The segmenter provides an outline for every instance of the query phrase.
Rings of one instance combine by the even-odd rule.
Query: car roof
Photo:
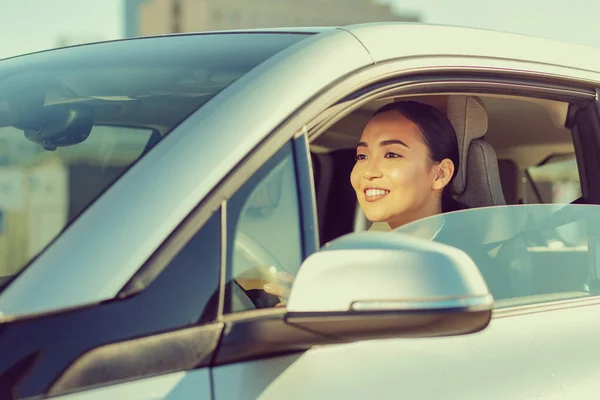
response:
[[[375,63],[393,59],[409,57],[444,56],[467,56],[518,60],[573,68],[596,72],[600,71],[600,49],[584,45],[506,31],[448,25],[413,22],[376,22],[334,27],[307,27],[257,29],[222,31],[219,33],[232,32],[268,32],[323,33],[337,28],[349,32],[361,42],[369,52]]]
[[[582,45],[520,34],[485,29],[416,23],[372,23],[347,26],[343,28],[356,37],[366,47],[375,63],[393,59],[409,57],[413,58],[431,56],[443,57],[448,56],[458,56],[516,60],[567,67],[596,72],[600,70],[600,49]]]
[[[600,71],[600,49],[578,44],[503,31],[469,27],[411,22],[379,22],[341,26],[319,27],[288,27],[243,29],[178,33],[121,39],[95,43],[105,43],[133,40],[141,40],[157,37],[172,37],[192,35],[261,33],[286,33],[323,34],[337,29],[349,32],[368,50],[374,62],[380,62],[388,60],[408,57],[412,58],[432,56],[460,56],[518,60],[536,63],[567,67],[596,72]],[[69,47],[87,46],[94,43],[88,43]]]
[[[465,56],[515,60],[566,67],[596,72],[600,71],[600,49],[579,44],[511,32],[479,28],[414,22],[377,22],[343,26],[321,27],[289,27],[258,29],[244,29],[221,31],[199,32],[198,34],[233,33],[283,33],[287,32],[313,34],[325,33],[335,29],[344,30],[350,33],[365,46],[375,62],[408,57],[414,58],[432,56]]]

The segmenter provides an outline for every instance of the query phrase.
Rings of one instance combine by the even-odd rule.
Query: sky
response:
[[[399,11],[405,10],[419,13],[424,22],[477,27],[515,32],[600,47],[600,24],[597,17],[600,13],[600,0],[572,0],[560,2],[553,0],[379,0],[391,4]],[[0,0],[0,58],[56,47],[63,36],[77,40],[91,41],[117,39],[123,36],[123,11],[122,0]]]
[[[549,0],[390,0],[385,2],[392,4],[397,10],[408,10],[420,12],[425,22],[474,27],[507,31],[593,46],[600,47],[600,25],[598,19],[600,11],[600,0],[571,0],[567,1]]]
[[[0,59],[15,55],[56,47],[61,37],[68,36],[89,41],[107,40],[120,38],[123,34],[122,11],[122,5],[121,0],[0,0]]]

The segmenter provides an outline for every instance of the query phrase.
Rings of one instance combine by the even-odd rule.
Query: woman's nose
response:
[[[373,160],[369,160],[364,171],[364,178],[368,180],[371,180],[382,177],[382,172],[380,168],[379,163]]]

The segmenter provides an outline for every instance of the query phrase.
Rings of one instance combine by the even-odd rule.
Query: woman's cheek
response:
[[[400,168],[399,169],[397,165],[395,168],[391,168],[386,171],[386,174],[389,178],[389,180],[393,187],[389,188],[392,189],[402,187],[406,185],[406,181],[409,180],[407,174],[410,175],[410,172],[405,168]]]
[[[357,164],[356,163],[352,170],[350,176],[350,180],[351,184],[355,191],[358,191],[359,172],[359,168]]]

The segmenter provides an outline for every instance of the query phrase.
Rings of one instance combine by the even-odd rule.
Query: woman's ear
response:
[[[437,190],[443,190],[450,182],[453,176],[455,167],[453,162],[449,158],[444,159],[434,167],[435,169],[435,178],[433,182],[433,188]]]

